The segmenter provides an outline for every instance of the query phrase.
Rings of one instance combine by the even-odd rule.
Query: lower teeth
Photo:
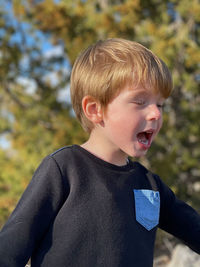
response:
[[[148,140],[143,141],[145,140],[139,140],[139,142],[145,145],[149,144],[148,143]]]

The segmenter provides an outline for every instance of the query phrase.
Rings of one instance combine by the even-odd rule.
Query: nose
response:
[[[147,115],[147,120],[159,120],[162,116],[162,112],[161,108],[159,108],[156,104],[152,104],[151,106],[150,104]]]

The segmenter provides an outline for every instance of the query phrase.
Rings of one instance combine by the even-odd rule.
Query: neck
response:
[[[123,166],[127,164],[127,155],[122,151],[113,147],[104,140],[99,136],[96,135],[98,134],[91,133],[90,137],[89,137],[88,141],[81,145],[81,147],[82,147],[94,155],[103,160],[112,164],[119,166]]]

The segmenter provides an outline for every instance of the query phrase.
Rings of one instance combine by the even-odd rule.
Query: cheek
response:
[[[119,140],[123,141],[124,139],[128,138],[128,134],[130,133],[131,123],[129,119],[125,117],[121,117],[120,115],[115,117],[113,114],[112,120],[111,118],[109,121],[110,122],[106,124],[106,130],[111,139],[115,140]]]

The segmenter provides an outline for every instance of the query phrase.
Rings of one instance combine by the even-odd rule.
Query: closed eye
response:
[[[140,105],[144,105],[146,102],[147,101],[140,99],[142,100],[136,100],[132,102],[135,104]]]

